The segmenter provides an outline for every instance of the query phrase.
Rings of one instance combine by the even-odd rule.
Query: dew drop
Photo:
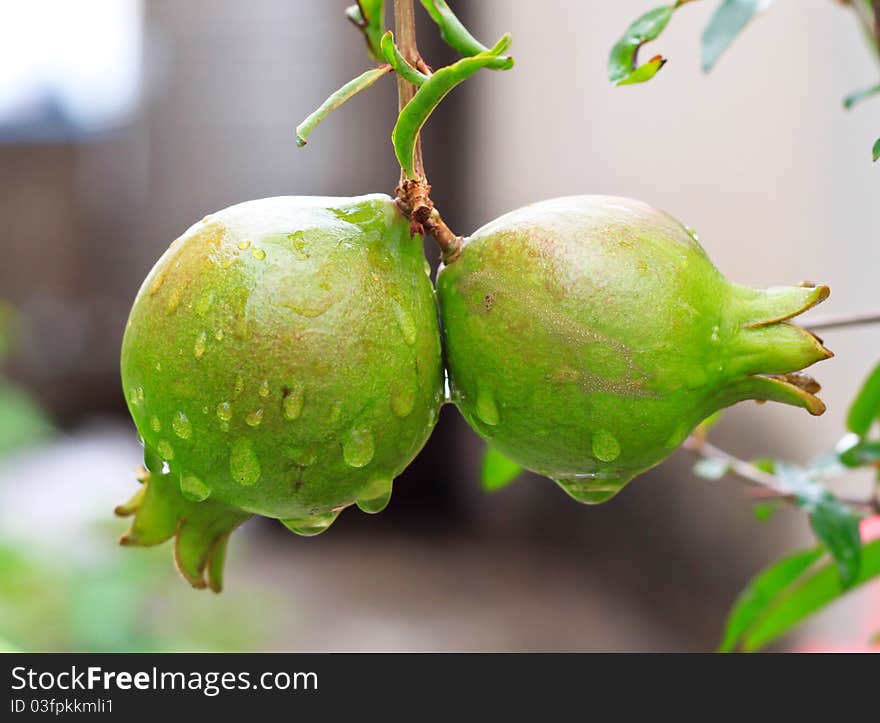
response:
[[[333,511],[323,514],[318,514],[298,519],[290,519],[282,520],[282,523],[290,530],[296,534],[303,536],[313,536],[321,533],[330,527],[339,515],[339,511]]]
[[[415,405],[417,390],[416,386],[408,379],[396,379],[391,386],[391,397],[390,402],[392,411],[398,418],[406,418],[413,410]]]
[[[243,250],[247,250],[251,245],[251,241],[249,240],[242,240],[237,244],[239,249],[243,251]]]
[[[259,248],[255,248],[252,252],[253,257],[258,260],[263,260],[266,258],[266,254],[265,250]]]
[[[252,486],[259,480],[261,473],[260,463],[248,439],[240,439],[233,444],[230,455],[230,472],[234,480],[244,486]]]
[[[555,480],[564,491],[577,501],[586,504],[600,504],[614,497],[630,479],[626,477],[602,472],[562,476]]]
[[[245,418],[245,422],[252,427],[256,427],[260,425],[263,419],[264,412],[262,408],[259,408],[247,414]]]
[[[210,290],[203,293],[196,305],[196,313],[200,316],[205,316],[213,303],[214,299],[214,292]]]
[[[168,475],[170,472],[170,466],[168,462],[163,460],[161,466],[161,470],[160,470],[162,475]]]
[[[393,480],[389,478],[387,479],[379,478],[369,483],[358,495],[356,502],[359,509],[366,513],[373,514],[380,512],[386,508],[391,498],[393,484]]]
[[[219,342],[223,340],[225,334],[224,333],[224,329],[221,328],[217,329],[214,335],[215,340]]]
[[[194,345],[194,357],[197,359],[201,359],[204,354],[206,350],[207,334],[205,331],[202,331],[197,338]]]
[[[160,440],[157,445],[157,450],[161,458],[166,461],[171,461],[174,457],[174,452],[173,448],[169,442],[165,440]]]
[[[406,344],[410,346],[415,344],[417,336],[417,330],[416,325],[411,315],[399,305],[395,300],[391,301],[393,312],[399,328]]]
[[[492,392],[485,388],[480,388],[478,392],[476,404],[476,414],[486,425],[494,426],[498,424],[500,420],[500,414]]]
[[[210,412],[209,407],[206,405],[202,407],[202,413],[206,415]]]
[[[130,406],[135,406],[139,404],[142,398],[139,395],[139,390],[142,395],[142,391],[139,387],[135,387],[130,389],[127,396],[128,401]]]
[[[231,420],[233,415],[232,410],[231,404],[228,402],[222,402],[217,405],[216,412],[218,418],[222,421],[227,422]]]
[[[174,289],[169,296],[166,306],[166,310],[168,314],[172,314],[176,311],[180,304],[180,293],[178,289]]]
[[[172,420],[172,427],[176,435],[182,439],[189,439],[192,435],[192,426],[190,421],[184,412],[178,410]]]
[[[211,493],[211,489],[197,477],[193,476],[186,476],[181,479],[180,484],[180,490],[185,499],[194,502],[201,502],[207,499]]]
[[[616,437],[607,430],[600,429],[593,433],[592,440],[592,450],[595,457],[601,461],[606,462],[610,462],[616,459],[620,456],[621,450],[620,444]]]
[[[243,375],[238,374],[236,378],[234,389],[234,397],[238,398],[244,390],[245,382]]]
[[[282,402],[283,416],[289,421],[293,421],[299,418],[302,414],[304,403],[304,387],[301,382],[296,382],[290,386],[289,393],[285,395]]]
[[[157,416],[152,416],[150,423],[151,429],[155,432],[160,432],[162,428],[161,422]]]
[[[144,391],[142,387],[137,387],[136,391],[138,403],[143,403],[145,396]]]
[[[349,434],[343,446],[343,457],[347,464],[355,468],[360,468],[365,466],[373,459],[374,453],[374,442],[371,432],[367,429],[354,429]]]
[[[258,389],[258,393],[260,397],[265,398],[269,396],[270,392],[270,386],[268,380],[264,380],[260,385]]]

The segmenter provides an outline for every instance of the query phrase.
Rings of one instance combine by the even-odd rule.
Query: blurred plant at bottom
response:
[[[133,556],[119,548],[102,560],[72,560],[46,550],[30,550],[21,541],[0,540],[0,650],[133,652],[239,650],[259,649],[269,641],[268,620],[279,617],[272,610],[281,604],[265,591],[243,590],[205,604],[204,599],[179,586],[176,574],[168,565],[167,550],[148,550]],[[94,528],[106,539],[117,535],[119,531],[106,525]]]
[[[125,524],[105,522],[113,501],[112,490],[106,490],[106,508],[91,509],[89,505],[65,504],[63,520],[38,518],[40,499],[64,499],[57,480],[46,479],[40,491],[29,488],[27,495],[16,495],[12,485],[23,484],[14,474],[0,477],[0,652],[35,651],[161,651],[258,649],[269,642],[269,620],[279,620],[273,610],[282,608],[266,591],[243,590],[205,605],[204,599],[179,586],[176,574],[168,564],[167,549],[144,550],[140,555],[125,554],[125,550],[107,543],[120,535]],[[20,388],[0,374],[0,462],[13,462],[11,455],[19,451],[24,456],[60,440],[47,414]],[[0,363],[13,350],[18,320],[12,308],[0,300]],[[11,524],[15,520],[30,520],[32,524]]]

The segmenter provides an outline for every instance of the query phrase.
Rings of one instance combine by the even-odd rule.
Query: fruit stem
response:
[[[443,220],[430,198],[431,187],[426,176],[419,137],[416,142],[413,160],[413,166],[416,178],[408,180],[402,168],[399,184],[395,190],[397,205],[411,222],[411,233],[429,234],[434,237],[441,249],[441,258],[444,264],[449,264],[460,255],[463,239],[452,232]],[[417,48],[413,0],[394,0],[395,33],[400,53],[412,66],[420,70],[428,69]],[[400,112],[415,95],[417,87],[398,74],[398,104]]]

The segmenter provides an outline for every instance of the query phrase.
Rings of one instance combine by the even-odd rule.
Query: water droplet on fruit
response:
[[[399,305],[396,301],[392,300],[391,303],[393,312],[399,328],[406,344],[411,346],[415,344],[417,337],[417,327],[411,315]]]
[[[227,422],[231,420],[233,415],[231,404],[228,402],[222,402],[217,405],[216,412],[217,415],[220,420]]]
[[[157,416],[153,416],[150,421],[150,425],[152,430],[157,433],[161,431],[162,427],[161,422]]]
[[[566,493],[579,502],[586,504],[599,504],[613,498],[628,480],[613,474],[599,472],[592,473],[560,476],[555,480]]]
[[[295,463],[299,466],[305,467],[310,466],[317,460],[317,456],[312,450],[298,447],[285,448],[286,455]]]
[[[197,477],[193,476],[186,476],[181,479],[180,484],[180,490],[185,499],[194,502],[201,502],[207,499],[211,493],[211,489]]]
[[[210,411],[208,406],[206,405],[205,404],[202,408],[202,413],[204,414],[208,414],[209,412]]]
[[[138,394],[140,388],[136,387],[130,389],[127,396],[128,401],[130,406],[135,406],[140,403],[139,392]]]
[[[170,314],[174,313],[180,305],[180,294],[179,290],[175,288],[171,293],[167,302],[166,307],[166,312]]]
[[[294,421],[301,416],[304,404],[304,386],[299,382],[295,382],[290,387],[288,392],[283,398],[282,405],[284,418],[290,421]]]
[[[169,442],[165,440],[160,440],[157,445],[157,450],[161,458],[166,461],[171,461],[174,457],[174,452],[173,448]]]
[[[343,446],[343,456],[345,460],[351,467],[360,468],[365,466],[373,459],[374,453],[374,442],[371,432],[367,429],[354,429],[349,434]]]
[[[380,512],[387,507],[392,494],[393,480],[380,478],[369,483],[365,488],[360,491],[356,500],[356,504],[362,511],[370,514],[374,514]]]
[[[189,439],[192,435],[192,426],[190,421],[184,412],[178,410],[172,420],[172,427],[176,435],[182,439]]]
[[[235,381],[234,391],[234,397],[238,398],[244,390],[245,382],[244,378],[242,374],[238,374]]]
[[[242,250],[247,250],[251,245],[251,241],[247,240],[242,240],[237,244],[239,249]]]
[[[203,293],[196,305],[196,311],[199,316],[204,316],[209,310],[214,300],[214,295],[213,291],[209,290]]]
[[[258,389],[258,393],[260,397],[265,398],[269,396],[270,390],[270,386],[268,380],[264,380],[260,385]]]
[[[170,466],[168,462],[163,460],[161,465],[161,469],[160,470],[162,475],[168,475],[170,472]]]
[[[247,414],[245,418],[245,422],[252,427],[256,427],[260,425],[263,419],[263,415],[264,413],[262,408],[259,408]]]
[[[290,519],[282,520],[282,522],[288,529],[297,534],[303,536],[313,536],[321,533],[330,527],[339,515],[339,511],[333,511],[323,514],[318,514],[298,519]]]
[[[224,330],[221,328],[216,330],[214,337],[216,341],[222,341],[225,335]]]
[[[697,232],[692,228],[688,226],[684,226],[686,231],[691,237],[694,241],[699,242],[699,236]]]
[[[720,328],[717,324],[713,326],[711,331],[710,340],[714,343],[718,343],[720,339]]]
[[[206,350],[207,334],[205,331],[202,331],[197,338],[194,345],[194,357],[197,359],[201,359],[204,354]]]
[[[332,424],[338,422],[341,417],[342,413],[342,401],[336,401],[331,404],[330,412],[328,416],[328,421]]]
[[[414,409],[416,399],[417,389],[410,379],[396,379],[391,386],[391,398],[390,402],[392,411],[397,417],[404,418],[408,416]]]
[[[230,472],[234,480],[245,487],[253,485],[259,480],[261,473],[261,467],[250,441],[246,439],[240,439],[233,444],[230,455]]]
[[[601,461],[606,462],[610,462],[616,459],[620,456],[621,450],[620,443],[613,434],[606,430],[600,429],[593,433],[592,440],[592,450],[595,457]]]
[[[500,414],[492,392],[485,388],[479,388],[475,408],[477,416],[487,425],[494,426],[498,424],[500,420]]]
[[[258,260],[263,260],[266,258],[266,254],[265,250],[259,248],[255,248],[252,252],[253,257]]]

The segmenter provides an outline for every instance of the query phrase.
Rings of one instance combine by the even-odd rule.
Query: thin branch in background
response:
[[[843,314],[835,316],[820,316],[813,319],[808,319],[803,322],[803,327],[810,331],[824,330],[880,323],[880,311],[873,311],[871,312],[853,313]]]
[[[703,458],[719,460],[726,465],[728,475],[735,477],[757,488],[762,499],[776,499],[797,505],[797,500],[780,478],[761,469],[747,461],[740,459],[697,436],[692,436],[683,444],[684,448]],[[837,497],[840,501],[856,512],[869,515],[880,514],[880,500],[868,500]]]

